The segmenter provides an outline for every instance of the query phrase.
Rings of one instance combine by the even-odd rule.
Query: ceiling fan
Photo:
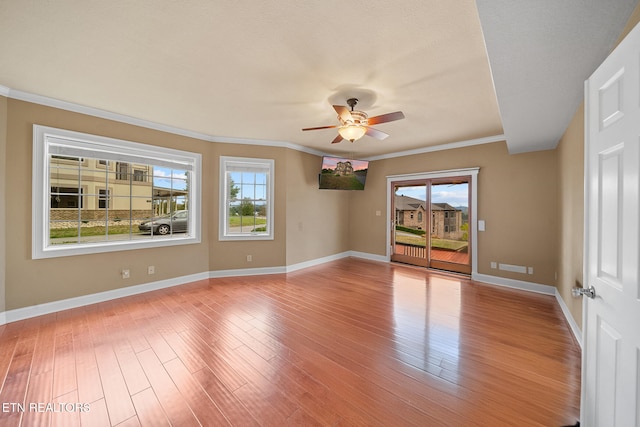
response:
[[[338,128],[338,135],[332,142],[332,144],[338,143],[345,139],[353,142],[366,135],[382,140],[390,136],[383,132],[368,126],[399,120],[405,118],[404,114],[400,111],[376,116],[369,118],[367,114],[354,108],[357,104],[358,98],[348,98],[347,103],[351,110],[344,106],[338,105],[333,105],[333,107],[338,114],[338,118],[341,124],[335,125],[307,128],[302,129],[302,131],[316,130],[334,128]]]

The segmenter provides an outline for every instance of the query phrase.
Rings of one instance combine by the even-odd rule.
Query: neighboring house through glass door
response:
[[[391,196],[392,222],[390,237],[390,259],[393,261],[468,274],[472,273],[471,240],[471,232],[470,225],[472,220],[471,185],[472,175],[454,175],[440,176],[434,174],[414,179],[389,179]]]

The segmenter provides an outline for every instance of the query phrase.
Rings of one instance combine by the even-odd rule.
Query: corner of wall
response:
[[[556,285],[558,290],[557,298],[562,301],[575,322],[576,327],[582,327],[582,307],[581,300],[574,300],[571,296],[571,288],[583,282],[584,213],[584,103],[581,103],[557,146],[558,194],[559,227],[558,234],[558,280]],[[616,46],[640,21],[640,4],[638,4],[630,16],[626,25],[617,41]]]
[[[581,104],[561,139],[557,148],[558,190],[557,194],[558,206],[558,266],[558,276],[556,285],[558,292],[558,296],[564,303],[578,327],[581,327],[582,315],[582,306],[571,298],[571,289],[576,283],[582,281],[583,262],[584,230],[584,106]]]
[[[6,221],[5,216],[6,205],[5,202],[6,198],[5,194],[6,172],[6,152],[8,101],[5,96],[0,96],[0,185],[0,313],[4,312],[6,307],[5,288],[6,243],[5,226]]]

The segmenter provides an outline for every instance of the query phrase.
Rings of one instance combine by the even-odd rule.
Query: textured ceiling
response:
[[[540,2],[558,10],[560,15],[527,6],[532,2],[479,0],[480,16],[474,0],[443,2],[439,0],[403,1],[335,1],[309,2],[283,0],[277,2],[192,0],[84,1],[0,0],[0,83],[9,94],[26,93],[52,98],[206,135],[226,142],[290,143],[321,152],[368,157],[445,145],[500,140],[504,128],[511,147],[511,138],[518,142],[515,152],[549,148],[558,140],[582,97],[582,82],[610,49],[637,0],[617,1],[615,13],[602,13],[597,1],[587,1],[588,26],[605,23],[606,31],[581,27],[586,2],[577,0]],[[331,144],[336,129],[302,132],[300,128],[337,124],[332,104],[346,104],[347,97],[360,97],[359,107],[371,116],[401,110],[407,119],[374,126],[391,135],[384,142],[368,137],[352,143]],[[575,81],[564,76],[565,64],[579,62],[575,58],[549,57],[548,46],[564,43],[566,37],[572,36],[568,49],[579,57],[594,50],[593,45],[580,47],[578,31],[591,34],[586,41],[600,45],[596,58],[579,65],[582,75]],[[549,135],[540,133],[539,109],[560,116],[565,123]],[[538,89],[563,77],[560,95]],[[519,27],[526,29],[525,43],[510,44]],[[525,64],[552,60],[554,66],[546,75],[544,62],[531,71]],[[520,129],[534,130],[541,138],[522,138]],[[570,106],[557,104],[554,94],[571,99]],[[497,60],[487,58],[483,28],[489,53],[495,52]],[[538,94],[549,98],[538,100],[530,98]],[[524,86],[530,87],[529,92],[518,92]],[[565,15],[577,16],[565,22]],[[490,64],[494,71],[496,94]]]
[[[583,98],[584,83],[610,52],[634,8],[638,0],[538,0],[534,1],[492,0],[478,0],[477,5],[483,29],[503,121],[504,131],[510,152],[514,153],[555,148]]]

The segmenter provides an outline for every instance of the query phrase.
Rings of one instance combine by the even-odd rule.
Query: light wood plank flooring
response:
[[[354,425],[358,426],[517,425],[558,426],[575,423],[579,415],[580,351],[553,297],[482,285],[457,276],[434,273],[418,268],[349,258],[288,274],[207,280],[0,326],[0,426],[162,426]]]

